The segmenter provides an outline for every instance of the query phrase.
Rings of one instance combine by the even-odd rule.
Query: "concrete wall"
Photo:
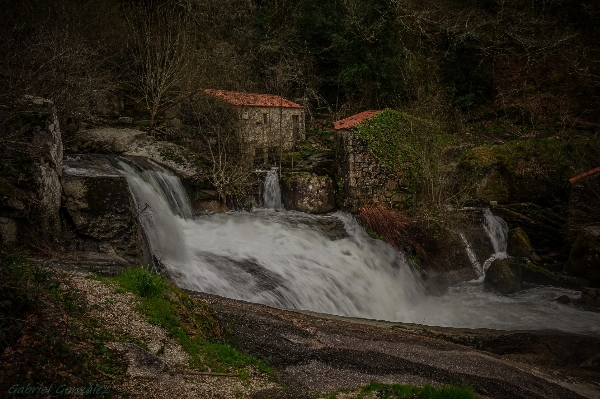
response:
[[[250,146],[256,149],[260,149],[266,153],[270,149],[282,147],[285,150],[290,150],[296,142],[305,140],[305,109],[295,108],[261,107],[254,107],[242,106],[238,108],[242,130]],[[294,135],[294,116],[298,118],[298,131]]]
[[[342,130],[337,133],[338,145],[336,164],[337,164],[338,189],[341,190],[340,207],[355,211],[362,206],[375,200],[392,208],[403,208],[407,201],[411,200],[411,195],[402,187],[402,178],[388,169],[383,163],[377,160],[364,141],[351,130]]]

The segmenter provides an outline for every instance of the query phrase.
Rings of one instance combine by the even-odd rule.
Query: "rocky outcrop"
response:
[[[63,181],[65,211],[79,237],[78,250],[86,252],[96,252],[119,256],[131,263],[143,263],[145,259],[143,238],[142,231],[138,223],[137,212],[134,202],[129,190],[126,178],[99,160],[81,155],[78,159],[65,160],[64,176]]]
[[[484,280],[484,285],[488,288],[503,294],[509,294],[517,292],[521,290],[521,276],[510,267],[508,261],[503,259],[495,259],[486,272]]]
[[[169,169],[174,172],[179,176],[183,178],[188,178],[202,175],[202,164],[198,155],[190,150],[181,146],[168,142],[152,142],[145,146],[137,147],[124,153],[127,156],[134,156],[147,158]]]
[[[173,171],[182,178],[194,177],[201,174],[201,164],[199,156],[186,148],[170,142],[156,141],[145,133],[138,130],[105,127],[80,131],[75,136],[71,149],[74,152],[109,154],[116,154],[147,158]]]
[[[562,271],[568,256],[567,247],[567,219],[555,213],[553,210],[529,203],[519,203],[502,206],[496,206],[493,210],[494,214],[503,218],[511,230],[519,228],[526,234],[535,253],[531,253],[524,256],[529,256],[531,260],[547,269],[554,271]]]
[[[2,226],[2,241],[11,241],[25,231],[29,231],[34,238],[40,232],[44,238],[57,233],[60,229],[59,214],[61,203],[61,183],[63,148],[58,119],[54,105],[50,100],[27,96],[12,106],[0,106],[0,119],[6,122],[0,126],[0,136],[3,140],[0,150],[0,215],[3,219]]]
[[[285,209],[317,214],[330,212],[335,209],[335,197],[332,179],[327,176],[318,176],[306,173],[285,176],[282,180],[282,195]]]
[[[593,285],[600,285],[600,226],[591,226],[583,229],[572,246],[566,269],[569,274],[590,280]]]
[[[600,288],[584,288],[582,291],[582,305],[587,308],[596,309],[600,309]]]
[[[146,133],[138,130],[130,129],[122,129],[106,127],[79,131],[74,138],[74,142],[70,150],[74,152],[109,153],[120,154],[137,151],[149,144],[149,140]]]
[[[529,240],[529,238],[523,229],[518,227],[513,229],[508,232],[507,249],[507,254],[511,256],[523,257],[527,257],[534,251]]]

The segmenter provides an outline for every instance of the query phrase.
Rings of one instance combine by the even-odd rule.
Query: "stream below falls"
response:
[[[371,238],[350,215],[341,212],[320,216],[291,211],[278,211],[267,209],[192,217],[187,198],[179,180],[161,168],[146,171],[133,161],[120,158],[112,162],[126,175],[140,213],[139,217],[149,241],[151,251],[166,267],[180,286],[184,288],[269,305],[347,316],[451,327],[531,330],[552,329],[600,336],[600,313],[586,312],[574,306],[559,304],[554,300],[563,294],[578,300],[581,292],[539,285],[505,297],[484,289],[482,278],[451,287],[443,296],[427,296],[422,283],[403,255],[381,241]]]

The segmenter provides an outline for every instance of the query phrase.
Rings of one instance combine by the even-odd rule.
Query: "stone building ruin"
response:
[[[286,151],[292,149],[293,145],[305,139],[305,107],[277,95],[269,94],[259,94],[209,89],[204,89],[204,93],[227,103],[235,108],[239,117],[241,133],[254,153],[256,158],[266,158],[270,154],[277,154],[281,150]]]

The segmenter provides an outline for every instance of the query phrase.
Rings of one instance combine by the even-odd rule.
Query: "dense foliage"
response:
[[[60,0],[56,1],[30,0],[7,3],[0,33],[0,82],[3,101],[26,92],[55,100],[66,118],[86,118],[96,90],[118,90],[128,93],[133,103],[146,104],[151,120],[168,103],[204,87],[277,93],[303,103],[312,111],[349,113],[357,109],[418,106],[431,111],[436,107],[448,116],[457,111],[477,114],[482,111],[517,124],[525,124],[539,131],[594,127],[599,123],[595,110],[599,107],[600,73],[598,37],[600,4],[590,0],[511,1],[419,1],[379,0],[366,2],[354,0],[237,1],[159,0],[124,2],[119,0],[89,1]]]

